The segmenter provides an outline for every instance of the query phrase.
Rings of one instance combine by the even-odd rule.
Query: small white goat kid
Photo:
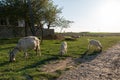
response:
[[[19,51],[23,51],[25,56],[26,58],[27,56],[27,51],[30,50],[35,50],[37,55],[39,51],[39,55],[41,55],[40,48],[40,41],[37,37],[33,36],[27,36],[29,37],[24,37],[19,40],[15,48],[9,53],[10,61],[10,62],[15,61],[15,54]]]
[[[66,53],[67,53],[67,41],[66,43],[65,41],[61,43],[60,50],[60,55],[62,55]]]
[[[91,46],[95,46],[96,48],[100,49],[100,53],[102,50],[102,46],[100,42],[100,41],[92,39],[90,40],[89,41],[88,49],[89,51]]]

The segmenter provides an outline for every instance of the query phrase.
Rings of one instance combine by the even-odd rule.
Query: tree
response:
[[[28,13],[27,5],[24,1],[20,0],[1,0],[0,2],[2,6],[2,9],[5,11],[2,12],[2,16],[6,16],[11,18],[11,17],[15,19],[24,18],[26,13],[27,11]]]
[[[27,29],[26,28],[29,24],[29,17],[28,13],[29,15],[28,10],[28,6],[26,0],[2,0],[0,1],[1,5],[0,6],[2,10],[1,15],[1,17],[6,18],[8,18],[10,22],[12,25],[16,25],[18,20],[25,20],[25,26],[26,24],[25,29],[25,36],[27,33],[26,34],[27,30],[26,32]]]
[[[43,31],[44,25],[47,25],[49,30],[49,28],[50,28],[52,23],[55,21],[56,17],[57,14],[61,12],[61,8],[60,10],[56,5],[53,5],[53,1],[51,0],[32,0],[32,5],[34,13],[35,23],[36,24],[38,25],[38,29],[37,27],[36,32],[39,30],[41,30],[42,34],[41,38],[43,38]]]
[[[44,25],[40,27],[42,27],[46,24],[48,26],[48,30],[51,26],[51,25],[55,20],[59,13],[61,13],[61,8],[58,8],[58,6],[53,4],[53,1],[51,0],[32,0],[32,5],[34,13],[35,23],[40,25],[40,24]]]
[[[51,0],[48,4],[48,6],[44,15],[45,15],[45,19],[48,29],[50,29],[50,27],[54,27],[52,25],[52,23],[54,23],[56,19],[59,15],[61,12],[62,8],[58,8],[58,6],[53,4],[53,2]]]
[[[43,35],[43,27],[45,23],[45,19],[44,15],[46,11],[47,3],[48,5],[48,0],[33,0],[31,1],[32,5],[33,11],[34,16],[35,24],[37,24],[37,29],[35,30],[36,32],[40,30],[42,34],[41,33],[42,37],[41,35],[41,41],[42,43]]]
[[[60,28],[61,28],[60,30],[60,34],[64,28],[69,28],[71,23],[73,23],[73,21],[67,20],[63,17],[58,17],[54,23],[51,25],[56,26]]]
[[[34,25],[35,23],[38,27],[35,31],[37,32],[39,30],[43,31],[44,25],[47,25],[49,30],[51,26],[52,27],[56,27],[56,26],[61,27],[61,32],[62,30],[62,29],[68,27],[71,22],[71,21],[63,19],[65,18],[60,18],[59,15],[61,12],[62,8],[58,8],[58,6],[53,4],[53,1],[51,0],[31,0],[31,6],[33,13],[34,23],[35,21]],[[12,22],[16,22],[18,19],[22,19],[25,20],[25,32],[27,32],[27,26],[30,26],[30,22],[29,9],[28,3],[27,1],[29,0],[0,0],[0,11],[3,13],[0,13],[0,17],[1,15],[4,19],[5,17],[13,20],[9,20],[15,25],[16,24]],[[53,26],[54,23],[55,26]],[[58,24],[55,24],[56,23]]]

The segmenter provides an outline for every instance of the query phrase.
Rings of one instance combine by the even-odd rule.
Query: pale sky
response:
[[[74,23],[72,23],[71,27],[67,29],[64,30],[67,32],[82,32],[86,31],[93,32],[120,32],[120,0],[53,0],[54,2],[54,4],[58,5],[58,6],[63,8],[62,11],[62,15],[68,20],[74,21]]]

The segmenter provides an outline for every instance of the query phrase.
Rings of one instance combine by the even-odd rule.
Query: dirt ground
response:
[[[76,62],[80,62],[82,63],[78,65],[77,68],[73,68],[73,69],[66,72],[60,76],[57,80],[120,80],[120,43],[119,43],[105,51],[103,51],[103,52],[96,55],[89,56],[82,58],[80,58],[73,61]]]
[[[105,51],[102,52],[96,55],[86,56],[83,58],[74,59],[74,60],[70,58],[66,58],[68,59],[52,62],[51,64],[43,66],[42,70],[46,72],[55,72],[57,70],[65,70],[67,68],[71,69],[65,72],[57,79],[55,80],[120,80],[120,43],[119,43]],[[78,64],[79,63],[81,64]]]

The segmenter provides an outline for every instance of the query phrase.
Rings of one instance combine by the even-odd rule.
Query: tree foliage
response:
[[[46,8],[45,19],[49,30],[50,27],[54,27],[52,25],[52,23],[54,23],[56,19],[59,15],[60,14],[62,9],[60,8],[58,8],[58,6],[53,4],[52,0],[48,5],[47,10]]]
[[[31,5],[33,13],[34,19],[34,24],[36,24],[42,29],[44,25],[47,25],[49,30],[51,28],[49,27],[54,27],[59,26],[57,27],[65,28],[69,27],[69,24],[72,23],[72,22],[63,18],[59,16],[62,12],[61,13],[62,8],[60,8],[56,5],[54,5],[53,0],[31,0]],[[18,20],[19,19],[24,19],[26,24],[29,24],[30,23],[29,10],[28,3],[27,1],[29,0],[0,0],[0,17],[12,19],[13,20],[9,20],[13,22]]]
[[[26,5],[27,7],[26,3],[23,2],[25,1],[17,0],[1,0],[0,2],[2,6],[1,5],[0,7],[2,7],[2,11],[3,10],[1,13],[3,17],[4,16],[15,18],[23,18],[26,13],[27,12],[28,12],[27,8]]]
[[[71,23],[73,23],[73,21],[67,20],[63,17],[57,17],[55,21],[52,25],[58,27],[62,29],[60,31],[61,33],[64,28],[69,28]]]

